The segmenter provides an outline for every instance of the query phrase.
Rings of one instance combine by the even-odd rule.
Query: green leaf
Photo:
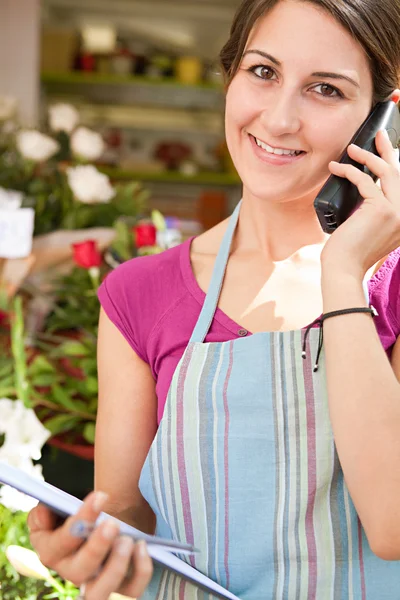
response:
[[[82,359],[80,362],[80,366],[84,372],[87,376],[93,375],[97,375],[97,362],[96,358],[85,358],[87,359]]]
[[[84,428],[83,433],[84,438],[89,442],[89,443],[94,444],[95,440],[95,424],[93,423],[87,423]]]
[[[117,219],[114,224],[114,228],[116,232],[116,235],[114,239],[111,247],[117,252],[122,259],[128,260],[132,257],[133,253],[133,239],[131,230],[129,226],[126,222],[121,219]]]
[[[166,229],[166,222],[164,217],[161,212],[155,209],[153,209],[151,215],[152,221],[158,231],[165,231]]]
[[[56,382],[57,382],[59,378],[56,373],[42,373],[31,378],[31,384],[35,387],[47,387],[51,386]]]
[[[53,385],[51,391],[52,395],[52,399],[58,404],[69,410],[78,410],[70,394],[58,385]]]
[[[54,373],[55,369],[53,365],[47,360],[45,356],[41,355],[37,355],[27,369],[30,376],[33,376],[44,373]]]
[[[97,400],[98,390],[98,383],[97,378],[91,377],[83,380],[79,380],[75,379],[67,382],[68,387],[81,396],[90,399],[95,396]]]
[[[44,426],[54,435],[68,431],[74,428],[75,425],[81,420],[80,417],[68,415],[58,415],[44,422]]]
[[[88,356],[90,353],[89,349],[85,345],[80,342],[76,341],[69,341],[62,344],[58,349],[57,354],[63,356],[63,355],[80,357],[81,356]]]

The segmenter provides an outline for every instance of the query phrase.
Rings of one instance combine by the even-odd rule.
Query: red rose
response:
[[[94,267],[99,267],[102,262],[102,258],[100,253],[97,248],[97,242],[94,240],[88,240],[82,243],[72,244],[73,250],[73,257],[76,264],[81,267],[87,269]]]
[[[148,246],[156,246],[156,239],[157,231],[155,225],[151,222],[144,222],[139,224],[134,228],[135,238],[135,244],[137,248]]]
[[[9,318],[8,313],[4,312],[5,311],[0,310],[0,326],[5,326],[8,324]]]

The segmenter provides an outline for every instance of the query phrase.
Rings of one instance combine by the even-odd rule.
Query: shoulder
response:
[[[122,264],[109,274],[99,288],[98,295],[100,302],[108,317],[117,327],[140,357],[147,362],[147,354],[145,348],[146,342],[156,324],[169,308],[177,302],[182,295],[186,293],[182,268],[189,253],[190,239],[182,244],[156,255],[134,258]]]
[[[153,281],[156,285],[157,281],[161,284],[164,279],[179,273],[182,255],[188,248],[189,240],[178,246],[155,255],[134,258],[123,263],[108,275],[106,282],[118,282],[129,287],[135,285],[133,278],[138,282],[148,282]]]

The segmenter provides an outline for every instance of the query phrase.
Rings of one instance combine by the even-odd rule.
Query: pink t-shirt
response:
[[[193,274],[190,259],[191,238],[179,246],[157,255],[132,259],[126,262],[110,273],[99,289],[98,295],[105,312],[126,339],[135,352],[150,365],[156,384],[158,403],[158,422],[161,419],[173,374],[186,348],[200,313],[205,297]],[[369,282],[370,301],[380,314],[374,320],[382,343],[389,356],[394,343],[400,334],[400,247],[388,257],[384,264]],[[251,334],[218,308],[205,342],[224,342]]]

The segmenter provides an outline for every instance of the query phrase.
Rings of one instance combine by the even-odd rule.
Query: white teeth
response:
[[[273,154],[282,155],[287,155],[296,156],[301,153],[301,151],[289,150],[279,149],[275,149],[271,147],[267,144],[263,142],[256,138],[253,139],[255,139],[258,146],[262,148],[266,151]]]

